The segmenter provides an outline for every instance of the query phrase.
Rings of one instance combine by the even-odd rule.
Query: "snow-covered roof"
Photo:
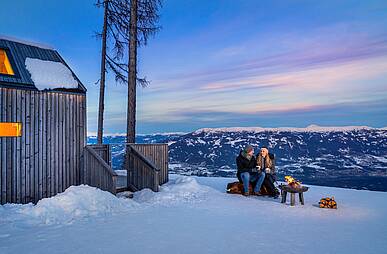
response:
[[[78,92],[85,93],[86,89],[56,50],[49,46],[43,44],[25,41],[7,36],[0,36],[0,48],[5,49],[15,74],[13,75],[0,75],[0,87],[18,88],[35,90],[52,89],[60,90],[67,89],[71,89],[71,92]]]
[[[46,61],[34,58],[26,58],[25,63],[26,68],[30,73],[33,81],[37,89],[42,90],[46,89],[63,88],[78,88],[78,82],[74,78],[72,73],[69,68],[60,62]]]
[[[198,134],[204,132],[208,133],[227,132],[252,132],[254,133],[270,131],[277,132],[326,132],[345,131],[349,131],[369,129],[376,129],[371,127],[365,126],[341,126],[329,127],[314,125],[310,125],[304,128],[290,127],[267,128],[261,127],[235,127],[213,128],[204,128],[196,130],[193,134]]]

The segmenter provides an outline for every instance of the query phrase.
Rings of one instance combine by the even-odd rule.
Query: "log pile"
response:
[[[325,198],[321,198],[319,203],[319,207],[322,208],[338,209],[337,208],[337,203],[334,199],[334,197],[329,198],[327,197]]]

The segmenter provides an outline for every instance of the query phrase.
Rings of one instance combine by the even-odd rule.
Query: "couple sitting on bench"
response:
[[[262,147],[259,153],[254,157],[254,150],[252,146],[248,145],[240,153],[236,160],[237,168],[237,176],[240,183],[243,183],[243,189],[242,193],[245,197],[251,194],[260,196],[263,195],[268,195],[278,199],[279,192],[274,185],[276,179],[274,159],[274,155],[269,153],[268,147]],[[250,193],[249,189],[250,183],[252,187],[252,193]]]

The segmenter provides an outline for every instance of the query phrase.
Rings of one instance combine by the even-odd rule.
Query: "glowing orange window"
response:
[[[14,122],[16,123],[6,122],[0,122],[0,137],[20,137],[22,134],[22,124],[20,123]]]
[[[13,70],[6,52],[4,49],[0,49],[0,74],[3,74],[14,75],[14,71]]]

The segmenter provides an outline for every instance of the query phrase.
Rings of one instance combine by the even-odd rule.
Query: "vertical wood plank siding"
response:
[[[58,92],[50,92],[4,88],[0,88],[0,122],[22,122],[22,137],[0,137],[0,192],[1,204],[13,202],[20,203],[36,202],[42,198],[51,196],[63,191],[71,185],[80,184],[80,159],[86,140],[86,98],[84,94],[74,94]]]

